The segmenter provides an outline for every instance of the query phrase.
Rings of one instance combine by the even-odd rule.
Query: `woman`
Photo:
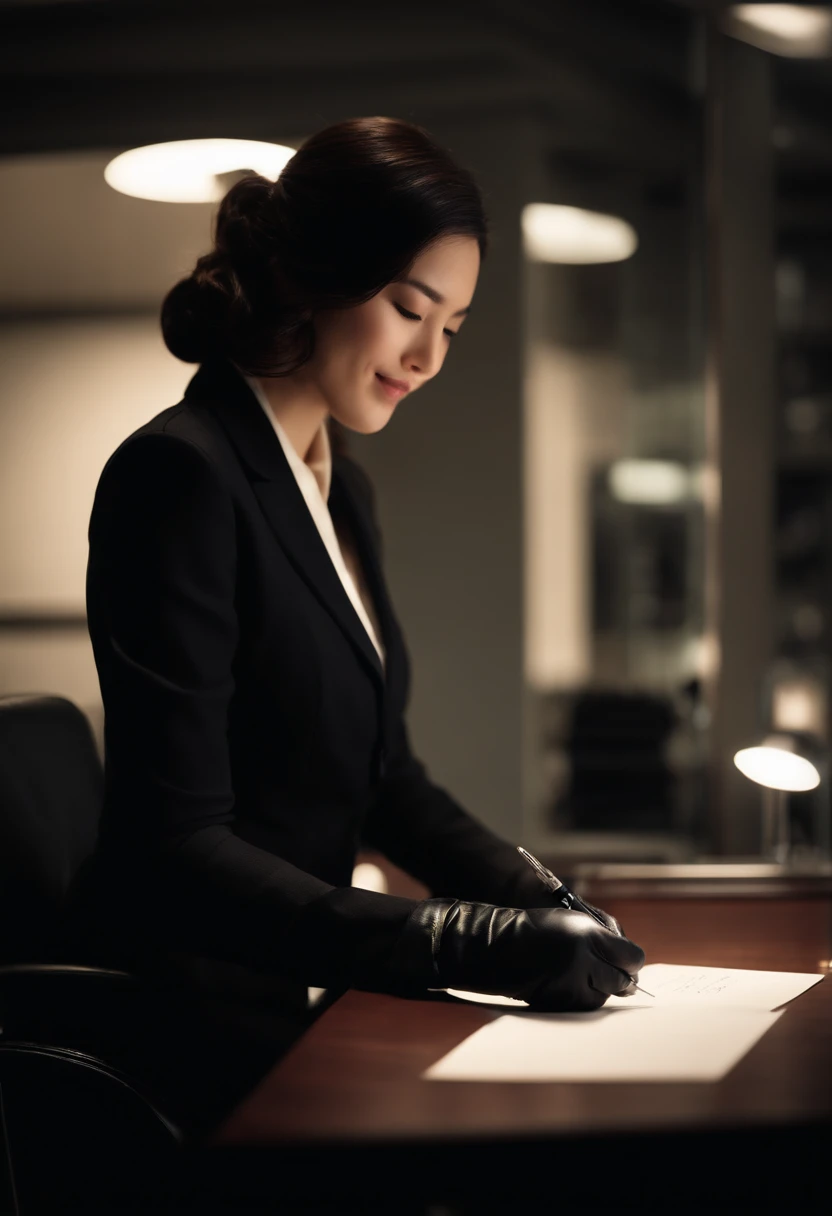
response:
[[[87,594],[89,626],[105,709],[106,793],[100,844],[76,897],[99,958],[154,976],[174,976],[204,1000],[193,1020],[231,1000],[227,1026],[243,1026],[274,1055],[308,1024],[307,986],[336,993],[350,986],[409,996],[448,986],[522,997],[541,1009],[593,1009],[627,985],[644,960],[639,948],[587,916],[559,908],[510,844],[480,824],[435,783],[410,748],[405,722],[409,675],[404,641],[384,581],[372,487],[363,471],[342,450],[340,429],[376,434],[389,422],[399,401],[437,375],[470,307],[488,238],[481,198],[473,179],[420,126],[374,116],[339,123],[306,140],[274,183],[250,174],[232,186],[219,207],[214,247],[168,295],[162,309],[163,338],[174,356],[200,365],[180,403],[163,411],[121,443],[102,472],[91,517]],[[426,884],[432,896],[422,901],[351,888],[356,849],[363,841]]]

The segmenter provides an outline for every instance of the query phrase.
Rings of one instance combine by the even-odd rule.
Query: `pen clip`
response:
[[[527,851],[519,846],[517,846],[517,850],[527,861],[538,874],[546,881],[554,884],[558,887],[563,885],[557,877],[531,854]]]

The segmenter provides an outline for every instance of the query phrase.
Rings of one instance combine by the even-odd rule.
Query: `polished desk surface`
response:
[[[713,1083],[481,1083],[421,1081],[423,1071],[495,1015],[493,1010],[443,997],[420,1002],[351,990],[329,1008],[218,1130],[213,1144],[231,1146],[447,1141],[454,1139],[682,1130],[713,1132],[721,1128],[791,1127],[832,1123],[832,979],[826,979],[788,1005],[785,1014],[723,1080]],[[627,933],[645,949],[648,960],[828,974],[830,967],[830,900],[812,892],[804,899],[607,899],[603,906],[619,917]]]

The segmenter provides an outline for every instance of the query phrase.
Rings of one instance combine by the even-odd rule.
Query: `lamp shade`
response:
[[[820,774],[813,763],[796,752],[793,742],[786,736],[775,736],[765,740],[761,745],[739,750],[734,757],[735,766],[747,777],[758,784],[771,789],[793,792],[807,791],[816,788],[820,783]]]

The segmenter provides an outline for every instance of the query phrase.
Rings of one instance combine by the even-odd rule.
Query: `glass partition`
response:
[[[672,43],[674,68],[662,80],[663,100],[645,114],[639,146],[623,146],[616,138],[619,116],[610,108],[606,142],[594,131],[592,146],[580,147],[580,132],[551,154],[546,167],[544,208],[525,210],[526,369],[524,401],[525,567],[525,666],[528,750],[525,836],[542,848],[588,856],[673,859],[687,856],[703,844],[708,715],[701,692],[705,662],[703,591],[704,330],[703,111],[700,72],[701,31],[695,19],[683,14],[664,36]],[[558,245],[558,225],[568,221],[591,235],[587,240]],[[610,216],[632,240],[598,247]],[[548,238],[534,231],[548,219]]]

